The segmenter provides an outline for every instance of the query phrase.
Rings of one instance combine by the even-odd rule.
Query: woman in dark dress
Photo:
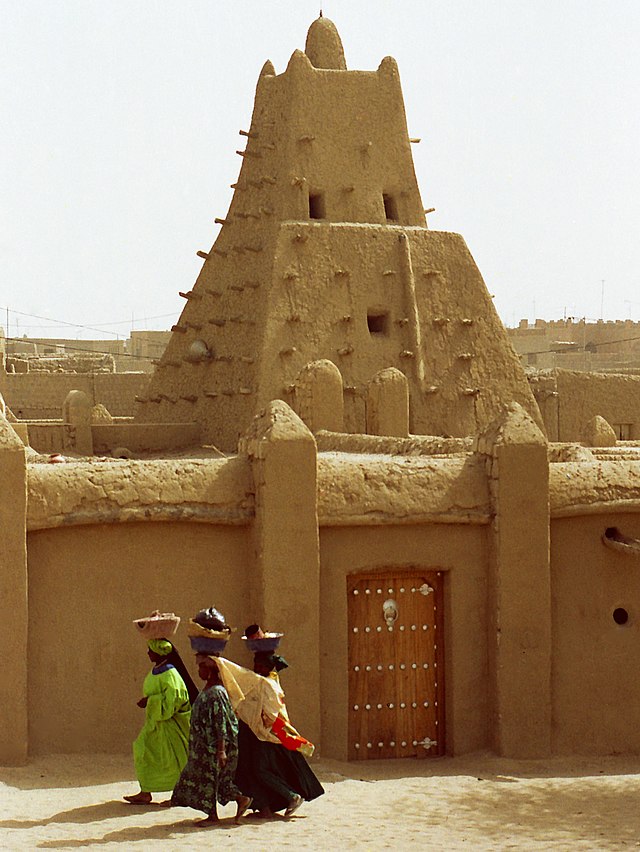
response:
[[[298,751],[290,750],[279,744],[258,739],[247,724],[239,721],[239,759],[236,782],[245,793],[253,798],[253,805],[261,817],[268,818],[275,812],[284,810],[286,818],[290,816],[306,801],[310,801],[323,794],[324,790],[302,754]],[[288,666],[281,656],[271,653],[257,653],[254,657],[254,671],[264,677],[272,679],[282,697],[282,706],[285,713],[284,694],[279,683],[278,672]]]
[[[206,819],[199,821],[199,825],[214,825],[218,822],[217,802],[224,805],[231,801],[237,802],[236,823],[251,804],[251,797],[244,795],[234,782],[238,758],[238,723],[225,689],[220,680],[218,667],[214,658],[197,653],[198,675],[207,682],[192,706],[188,760],[173,791],[171,804],[175,806],[185,806],[204,811],[207,815]]]

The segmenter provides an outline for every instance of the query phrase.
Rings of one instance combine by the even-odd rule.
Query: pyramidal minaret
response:
[[[136,416],[138,422],[199,422],[203,439],[231,452],[253,416],[273,398],[284,399],[295,407],[294,381],[308,363],[327,358],[340,370],[345,390],[345,428],[351,432],[366,432],[366,385],[380,369],[395,367],[408,377],[411,431],[416,434],[473,435],[493,420],[502,404],[517,401],[540,423],[536,403],[480,274],[461,235],[428,230],[414,169],[397,64],[386,56],[375,71],[347,71],[342,42],[334,24],[321,16],[309,28],[304,52],[295,50],[281,75],[268,60],[260,72],[250,128],[239,132],[246,142],[231,204],[211,249],[199,253],[205,262],[192,290],[183,293],[186,303]]]

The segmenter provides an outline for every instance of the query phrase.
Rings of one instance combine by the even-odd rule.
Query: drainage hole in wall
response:
[[[627,624],[629,617],[628,611],[621,607],[616,607],[613,612],[613,618],[616,624],[621,625]]]

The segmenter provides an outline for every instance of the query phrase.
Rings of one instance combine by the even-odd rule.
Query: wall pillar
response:
[[[292,721],[303,735],[318,745],[320,733],[320,645],[319,622],[320,589],[319,544],[316,491],[316,444],[313,435],[291,408],[281,400],[274,400],[253,422],[239,446],[239,450],[251,459],[255,489],[255,535],[256,566],[247,615],[247,625],[256,618],[264,629],[283,632],[282,652],[291,666],[291,674],[284,673],[282,680]]]
[[[493,697],[494,719],[494,747],[500,755],[517,758],[539,757],[551,752],[551,655],[551,596],[547,443],[539,428],[521,406],[515,403],[507,408],[503,417],[478,439],[477,449],[486,455],[495,515],[492,531],[488,605],[489,641],[489,667]]]
[[[295,383],[295,404],[297,413],[313,433],[322,430],[342,432],[344,427],[344,404],[342,375],[336,365],[327,359],[323,359],[307,364],[300,372]]]
[[[389,367],[378,372],[368,384],[367,393],[367,433],[373,435],[401,437],[407,437],[409,433],[409,392],[408,381],[405,375],[395,367]]]
[[[2,649],[2,677],[0,681],[0,765],[13,765],[26,762],[28,747],[27,706],[27,646],[28,610],[26,528],[26,510],[27,480],[25,447],[3,414],[0,414],[0,645]]]
[[[92,412],[92,406],[87,394],[79,390],[72,390],[67,395],[63,404],[62,415],[65,431],[64,441],[66,449],[72,450],[79,454],[88,456],[93,455],[93,438],[91,426]]]

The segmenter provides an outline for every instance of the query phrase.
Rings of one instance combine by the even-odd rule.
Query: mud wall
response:
[[[640,512],[630,513],[604,513],[552,520],[551,529],[552,608],[554,644],[552,667],[553,722],[552,731],[553,752],[561,754],[603,754],[640,752],[640,683],[635,675],[640,659],[640,557],[618,553],[602,545],[601,536],[607,527],[616,526],[627,535],[640,539]],[[613,619],[615,609],[625,610],[628,615],[627,623],[619,624]]]
[[[530,380],[543,417],[547,434],[551,441],[581,441],[585,424],[596,415],[600,415],[612,425],[619,439],[637,441],[640,437],[640,376],[616,374],[603,374],[564,370],[556,370],[547,374],[541,373]]]
[[[149,665],[144,638],[136,635],[132,620],[156,608],[173,611],[186,617],[215,602],[234,626],[251,622],[252,614],[245,609],[249,561],[246,528],[186,523],[134,523],[52,529],[28,534],[29,601],[28,676],[30,753],[37,754],[51,752],[126,753],[143,722],[143,712],[136,706]],[[192,656],[183,624],[176,635],[176,644],[193,672]],[[250,659],[236,635],[229,642],[229,656],[247,664]]]
[[[135,397],[145,392],[150,379],[149,374],[135,373],[112,373],[94,374],[42,373],[7,374],[0,370],[0,390],[7,404],[19,419],[54,419],[60,417],[63,403],[70,390],[80,390],[86,393],[92,405],[102,402],[113,416],[133,416],[135,405]]]

